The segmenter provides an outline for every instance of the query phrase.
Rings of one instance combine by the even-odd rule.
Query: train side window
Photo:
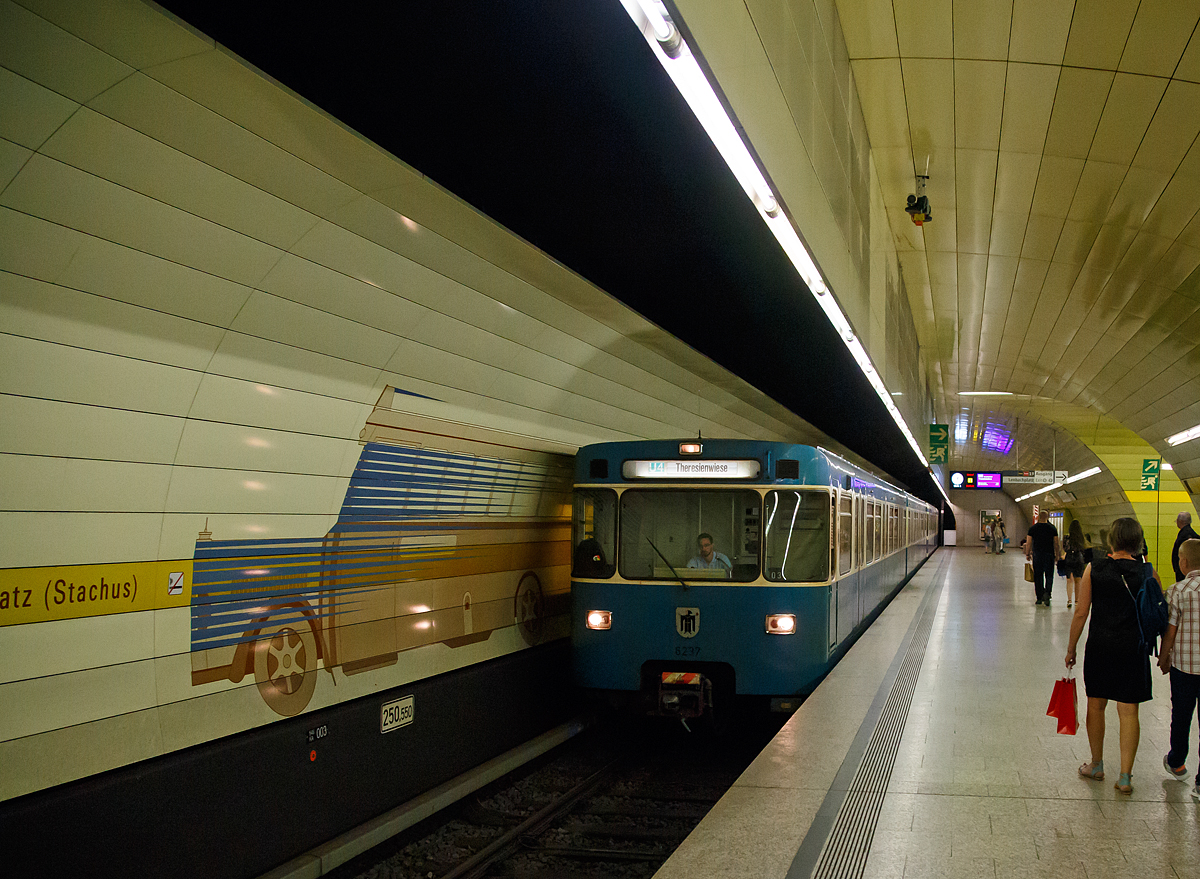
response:
[[[838,556],[839,560],[838,567],[839,574],[843,575],[849,573],[852,567],[853,501],[852,495],[848,493],[841,493],[838,502],[839,549]]]
[[[865,520],[867,505],[864,497],[858,495],[855,502],[856,509],[855,526],[855,555],[856,567],[861,568],[865,562]]]
[[[574,495],[572,525],[573,551],[572,575],[577,577],[598,578],[609,578],[615,573],[616,501],[616,492],[606,489],[577,489]]]
[[[831,522],[830,517],[831,504],[829,494],[823,491],[801,491],[768,491],[766,498],[766,514],[764,560],[764,575],[768,580],[820,582],[829,579],[830,569]]]

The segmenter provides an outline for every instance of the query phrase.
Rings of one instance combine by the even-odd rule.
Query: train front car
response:
[[[604,693],[610,703],[646,713],[692,717],[727,711],[734,695],[766,697],[777,710],[790,710],[818,681],[930,551],[937,520],[930,508],[821,448],[752,440],[707,440],[601,443],[578,450],[573,504],[572,641],[575,680],[579,686]]]

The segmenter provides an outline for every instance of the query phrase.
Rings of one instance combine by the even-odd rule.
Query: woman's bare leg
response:
[[[1120,739],[1121,773],[1131,773],[1140,739],[1140,723],[1137,703],[1123,703],[1118,702],[1117,707],[1120,729]]]
[[[1105,733],[1105,711],[1108,699],[1087,697],[1086,725],[1091,754],[1091,763],[1100,763],[1103,758],[1103,748]]]

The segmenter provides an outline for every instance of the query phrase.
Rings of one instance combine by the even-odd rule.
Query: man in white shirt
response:
[[[699,555],[690,559],[687,566],[689,568],[731,570],[732,566],[728,557],[722,553],[715,551],[713,537],[705,531],[699,535],[697,539],[698,543]]]
[[[1171,777],[1181,779],[1187,776],[1185,762],[1190,734],[1191,720],[1200,699],[1200,540],[1188,539],[1179,546],[1178,561],[1184,578],[1169,588],[1167,594],[1169,609],[1168,626],[1162,642],[1158,664],[1164,674],[1170,673],[1172,715],[1170,731],[1170,750],[1163,758],[1164,767]],[[1192,795],[1200,800],[1200,773]]]

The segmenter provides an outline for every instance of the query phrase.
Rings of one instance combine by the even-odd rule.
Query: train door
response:
[[[866,554],[865,550],[866,538],[866,511],[868,507],[868,500],[860,494],[855,495],[855,563],[856,570],[855,577],[857,585],[858,603],[857,617],[860,622],[865,613],[865,592],[867,581],[867,575],[865,571]]]
[[[838,546],[836,575],[837,609],[837,625],[836,638],[839,643],[846,637],[857,623],[857,612],[859,604],[857,578],[852,575],[854,557],[853,552],[854,515],[853,504],[854,500],[852,492],[840,490],[836,492],[837,502],[837,524]]]

